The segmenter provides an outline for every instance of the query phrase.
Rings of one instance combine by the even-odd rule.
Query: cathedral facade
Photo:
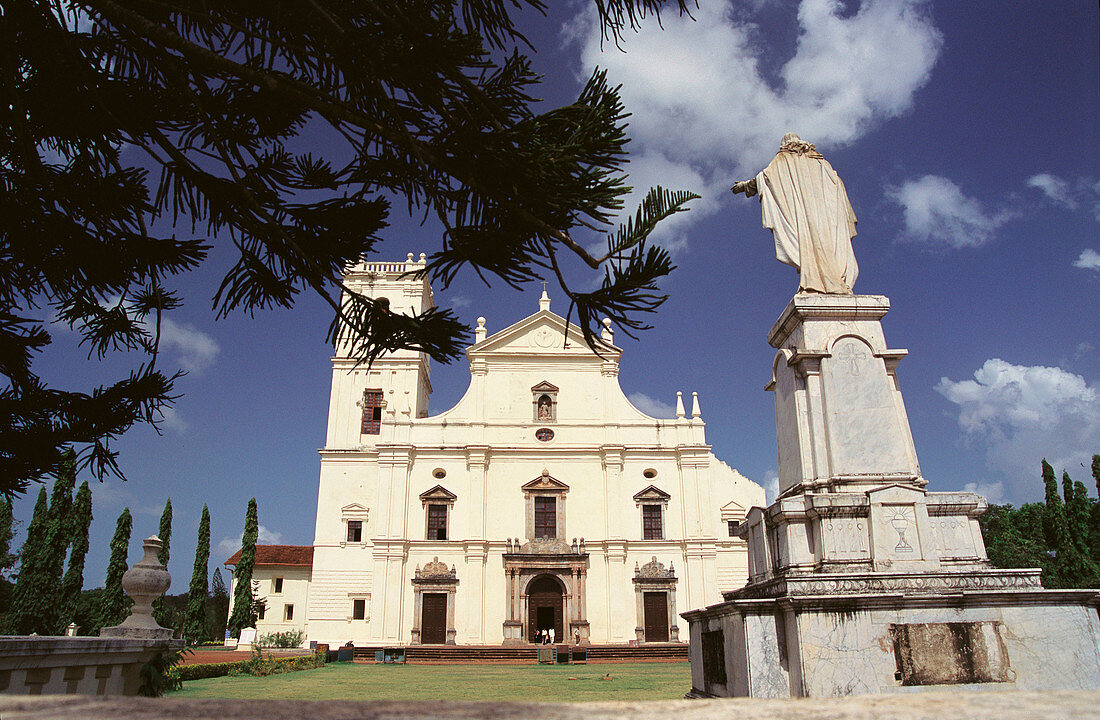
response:
[[[707,443],[698,400],[678,398],[675,419],[650,418],[629,403],[618,382],[620,351],[607,327],[599,355],[586,346],[580,331],[551,310],[545,292],[535,313],[491,335],[480,317],[473,345],[467,349],[471,378],[467,392],[453,408],[429,417],[430,371],[427,355],[406,350],[388,354],[368,367],[337,351],[333,369],[326,442],[322,451],[312,564],[289,615],[274,588],[288,582],[283,566],[261,560],[294,553],[261,550],[253,576],[268,605],[258,633],[301,628],[310,640],[341,644],[513,644],[534,642],[551,633],[557,642],[602,643],[687,642],[677,613],[712,604],[747,581],[747,546],[734,532],[749,507],[764,504],[764,490],[715,457]],[[386,298],[395,312],[420,312],[434,305],[429,282],[405,274],[424,265],[410,255],[404,263],[359,263],[345,278],[348,286],[371,297]]]

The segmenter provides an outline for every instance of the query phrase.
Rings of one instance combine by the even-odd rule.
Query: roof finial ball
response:
[[[601,322],[604,328],[601,332],[601,338],[608,343],[613,343],[613,335],[612,320],[606,316]]]
[[[477,327],[475,331],[475,342],[479,342],[485,339],[487,334],[486,323],[486,317],[477,317]]]

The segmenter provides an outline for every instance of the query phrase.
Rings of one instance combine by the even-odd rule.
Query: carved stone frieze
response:
[[[726,600],[790,596],[843,595],[882,593],[900,593],[908,595],[929,595],[965,591],[1028,590],[1041,589],[1039,571],[1020,570],[1003,572],[980,571],[972,572],[906,574],[874,574],[785,576],[749,585],[739,590],[722,593]]]
[[[518,552],[521,554],[537,554],[541,555],[558,554],[573,554],[577,551],[561,539],[553,538],[536,538],[528,541],[519,546]]]
[[[456,578],[456,571],[454,566],[449,567],[444,563],[439,561],[438,556],[435,556],[433,561],[426,564],[422,569],[417,567],[414,574],[416,580],[445,580],[454,581]]]
[[[652,560],[638,567],[636,563],[635,574],[635,579],[676,579],[674,568],[671,563],[667,571],[664,564],[657,561],[656,556],[652,556]]]

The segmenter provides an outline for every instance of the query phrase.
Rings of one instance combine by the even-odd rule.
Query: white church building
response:
[[[326,441],[322,450],[314,546],[260,546],[253,577],[267,607],[258,634],[300,628],[311,641],[364,645],[453,644],[493,645],[533,642],[552,629],[556,642],[607,643],[687,642],[677,613],[715,603],[747,582],[747,547],[734,531],[749,507],[765,505],[764,490],[711,454],[697,396],[686,403],[678,393],[675,419],[651,418],[630,404],[618,382],[620,351],[607,327],[599,355],[586,345],[579,330],[551,311],[545,292],[533,314],[490,335],[482,317],[467,352],[471,376],[468,390],[453,408],[429,417],[430,369],[427,355],[407,350],[388,354],[369,367],[338,351],[334,358]],[[420,312],[434,305],[429,281],[405,274],[424,266],[410,254],[404,263],[361,262],[346,275],[346,285],[369,296],[387,298],[395,312]]]

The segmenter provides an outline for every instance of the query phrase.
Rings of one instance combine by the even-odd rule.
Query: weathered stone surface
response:
[[[91,698],[70,696],[0,697],[0,714],[7,720],[72,720],[78,718],[93,720],[283,720],[303,718],[314,720],[391,720],[442,719],[528,720],[535,717],[545,720],[623,720],[637,718],[672,717],[682,720],[879,720],[883,718],[922,720],[965,718],[969,720],[1075,720],[1095,717],[1100,706],[1100,692],[940,692],[918,695],[816,699],[812,701],[729,698],[707,700],[613,703],[541,704],[525,703],[441,702],[254,701],[121,698]]]

